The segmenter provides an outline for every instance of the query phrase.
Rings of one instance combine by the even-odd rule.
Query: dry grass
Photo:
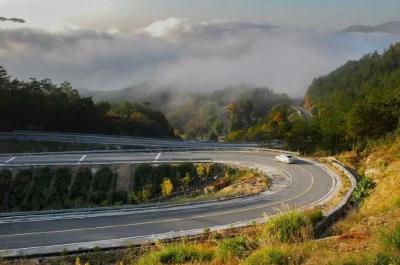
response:
[[[248,195],[252,195],[257,194],[268,189],[268,178],[263,174],[253,171],[249,171],[248,173],[230,185],[217,192],[217,194],[233,194]]]
[[[245,168],[238,168],[237,174],[232,175],[228,175],[224,177],[225,181],[232,183],[224,188],[220,190],[215,192],[203,193],[193,196],[182,195],[172,198],[169,202],[178,203],[198,202],[201,201],[214,200],[241,196],[245,195],[246,196],[259,194],[259,193],[268,189],[269,187],[269,181],[268,176],[260,172],[251,169]]]
[[[361,173],[373,179],[376,184],[375,188],[368,198],[367,197],[358,210],[349,214],[346,219],[337,223],[334,228],[336,232],[342,233],[350,231],[355,225],[361,225],[367,221],[364,220],[369,220],[369,225],[374,220],[381,220],[379,225],[382,225],[382,219],[390,222],[392,218],[399,218],[398,211],[400,207],[400,183],[399,179],[400,173],[400,140],[398,139],[393,142],[375,149],[370,153],[365,153],[361,156],[351,152],[343,154],[339,157],[341,161]],[[369,231],[372,227],[364,226],[362,229]]]

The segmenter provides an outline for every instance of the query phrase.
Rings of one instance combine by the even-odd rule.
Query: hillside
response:
[[[16,79],[12,79],[4,68],[0,67],[0,131],[25,130],[71,132],[90,133],[116,134],[142,136],[165,137],[174,137],[173,131],[163,113],[153,110],[145,104],[122,102],[118,104],[111,104],[104,101],[96,104],[90,97],[83,97],[69,83],[65,82],[59,85],[54,84],[48,79],[42,80],[30,79],[30,81],[20,81]]]
[[[357,61],[350,61],[328,75],[315,79],[310,86],[305,97],[305,106],[314,113],[315,121],[318,125],[321,136],[320,148],[334,152],[354,148],[364,148],[367,139],[377,139],[397,130],[400,112],[400,43],[392,46],[382,54],[374,53],[366,55]]]

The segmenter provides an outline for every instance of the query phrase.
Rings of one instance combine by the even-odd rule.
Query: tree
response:
[[[150,184],[146,185],[145,185],[142,190],[142,199],[144,202],[148,202],[150,199],[152,195],[152,185]]]
[[[186,175],[186,176],[182,178],[180,182],[181,182],[181,189],[183,192],[187,190],[189,187],[191,182],[191,178],[189,174]]]
[[[173,191],[173,185],[170,179],[166,178],[165,178],[162,183],[161,185],[161,189],[162,195],[163,197],[167,197],[171,196],[171,195]]]
[[[152,110],[149,106],[127,102],[112,104],[103,101],[95,104],[91,97],[84,97],[67,82],[56,85],[48,79],[41,80],[31,79],[27,81],[11,80],[5,69],[0,66],[0,131],[25,130],[51,131],[72,132],[97,133],[156,136],[174,136],[172,128],[162,112]]]
[[[198,176],[201,182],[202,180],[203,182],[203,178],[206,173],[206,168],[204,164],[203,163],[199,163],[196,167],[196,171]]]
[[[234,102],[233,102],[229,104],[227,108],[228,112],[228,131],[236,130],[238,127],[238,107],[236,103]]]

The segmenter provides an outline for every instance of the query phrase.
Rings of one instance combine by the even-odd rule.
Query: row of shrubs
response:
[[[119,193],[115,191],[115,185],[117,177],[109,167],[102,167],[97,170],[93,171],[86,167],[79,168],[75,173],[69,167],[63,167],[52,169],[47,166],[42,168],[27,169],[19,171],[13,176],[12,172],[8,170],[4,170],[0,171],[0,210],[5,211],[40,210],[47,209],[72,208],[93,205],[105,205],[117,199]]]
[[[106,166],[98,168],[81,167],[76,170],[66,167],[52,168],[46,167],[21,170],[14,174],[9,170],[0,170],[0,211],[25,211],[51,209],[71,208],[131,204],[150,201],[201,188],[223,175],[235,174],[236,170],[219,164],[203,164],[184,163],[176,165],[167,164],[158,166],[144,164],[136,167],[131,177],[131,185],[127,191],[116,190],[116,184],[118,176],[110,167]]]
[[[155,198],[165,197],[169,197],[175,194],[179,194],[198,189],[201,189],[205,186],[213,182],[222,176],[227,175],[231,175],[235,173],[237,169],[224,166],[225,165],[210,163],[203,163],[195,164],[187,162],[175,165],[171,164],[155,165],[144,164],[140,165],[136,168],[131,180],[131,192],[128,193],[128,203],[132,203],[144,201],[148,201]]]

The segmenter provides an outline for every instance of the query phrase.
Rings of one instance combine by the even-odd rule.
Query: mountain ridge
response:
[[[387,33],[395,35],[400,35],[400,21],[391,21],[389,22],[388,22],[373,26],[365,25],[352,25],[342,30],[344,32],[350,32],[371,33]]]

